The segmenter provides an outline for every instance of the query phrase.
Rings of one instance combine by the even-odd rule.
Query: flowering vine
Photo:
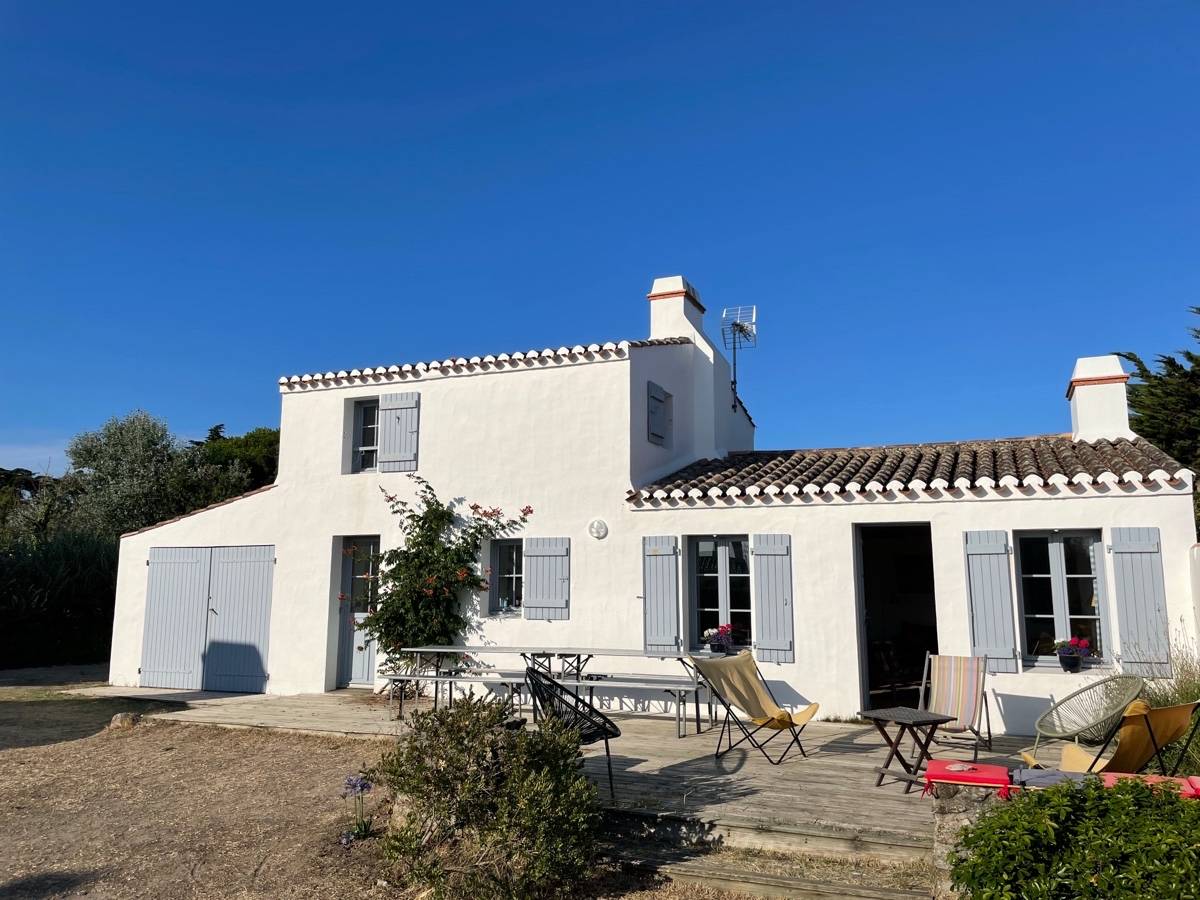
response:
[[[401,545],[380,554],[376,597],[363,625],[376,641],[379,649],[395,660],[403,647],[450,644],[463,635],[470,622],[467,609],[470,596],[488,590],[490,571],[479,562],[483,542],[509,535],[519,530],[534,512],[527,504],[516,516],[508,517],[500,507],[485,507],[475,502],[468,505],[464,516],[455,504],[442,502],[431,485],[417,474],[408,475],[418,488],[415,499],[411,503],[383,490],[385,500],[401,531]]]

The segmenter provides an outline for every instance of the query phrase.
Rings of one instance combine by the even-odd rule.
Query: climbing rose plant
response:
[[[401,647],[453,644],[470,625],[469,597],[488,590],[490,571],[479,562],[483,542],[513,534],[526,523],[534,510],[526,505],[515,518],[506,516],[502,509],[471,503],[462,514],[458,504],[441,502],[432,486],[418,475],[408,475],[417,487],[416,497],[411,503],[383,490],[384,499],[397,520],[402,537],[400,545],[379,555],[377,597],[364,622],[364,627],[376,639],[378,649],[393,659],[399,659]]]

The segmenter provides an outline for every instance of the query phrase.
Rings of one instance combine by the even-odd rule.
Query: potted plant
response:
[[[702,638],[712,652],[721,653],[728,653],[732,645],[732,624],[724,624],[714,628],[709,628],[703,632]]]
[[[1072,636],[1069,640],[1055,642],[1055,650],[1063,670],[1069,672],[1079,672],[1084,658],[1092,656],[1089,639]]]

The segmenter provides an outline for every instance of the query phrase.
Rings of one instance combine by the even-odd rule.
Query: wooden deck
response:
[[[616,719],[623,735],[611,743],[617,799],[610,807],[630,817],[630,823],[696,840],[719,840],[729,845],[792,851],[865,855],[896,860],[927,856],[932,844],[932,802],[917,788],[905,795],[903,782],[886,777],[882,786],[875,788],[876,768],[884,763],[887,751],[873,725],[812,722],[801,735],[808,758],[793,751],[780,766],[771,766],[755,749],[742,745],[716,761],[713,755],[717,740],[717,729],[676,740],[673,721],[627,715]],[[603,746],[586,748],[586,769],[601,787],[601,800],[609,804]],[[997,738],[993,754],[981,753],[980,760],[1014,765],[1012,754],[1026,742],[1018,738]],[[970,758],[969,752],[938,750],[934,756]]]
[[[932,804],[917,788],[905,795],[903,782],[889,778],[875,788],[875,768],[883,764],[887,750],[872,725],[812,722],[802,734],[807,759],[793,750],[782,765],[772,766],[745,744],[717,760],[713,757],[718,731],[714,727],[696,735],[692,720],[687,737],[676,738],[674,718],[626,715],[614,717],[623,735],[611,742],[616,801],[610,803],[602,745],[585,748],[585,769],[600,787],[601,801],[627,822],[628,834],[661,834],[690,841],[718,840],[728,845],[788,851],[863,855],[888,859],[927,857],[932,844]],[[181,704],[178,710],[154,713],[153,718],[171,722],[382,738],[398,735],[404,726],[389,717],[384,699],[361,689],[292,696],[234,695],[138,688],[95,687],[79,691],[94,696],[119,696]],[[1021,738],[996,738],[993,753],[980,755],[980,761],[1015,765],[1015,752],[1029,741]],[[935,756],[969,758],[969,752],[935,749]]]

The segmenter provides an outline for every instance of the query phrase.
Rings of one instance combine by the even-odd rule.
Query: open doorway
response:
[[[861,627],[865,650],[867,709],[894,706],[917,707],[926,651],[937,653],[938,644],[930,525],[926,523],[917,524],[861,526],[857,527]]]

